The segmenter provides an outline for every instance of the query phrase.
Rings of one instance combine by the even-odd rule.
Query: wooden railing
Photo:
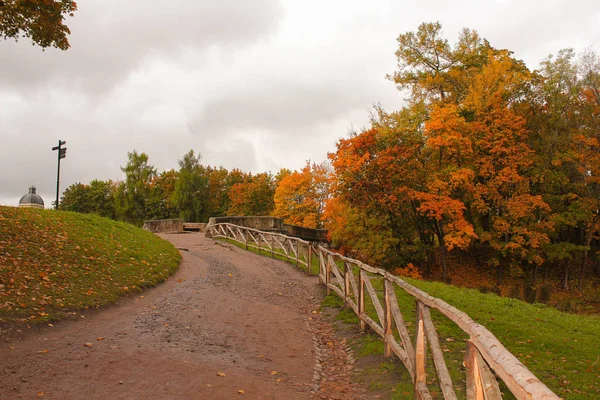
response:
[[[384,270],[372,267],[319,246],[315,248],[309,242],[279,234],[264,232],[229,224],[218,224],[207,227],[211,236],[231,239],[246,246],[284,256],[298,266],[304,265],[310,274],[312,254],[318,256],[319,280],[326,286],[328,294],[332,291],[344,300],[346,305],[357,314],[362,330],[367,325],[384,340],[384,357],[397,356],[408,370],[414,384],[414,399],[432,399],[426,380],[427,347],[430,351],[443,399],[457,399],[454,387],[429,309],[435,309],[452,321],[468,336],[463,364],[466,371],[466,399],[501,400],[502,396],[496,376],[502,380],[507,388],[518,400],[556,400],[560,398],[540,381],[483,326],[472,320],[468,315],[443,301],[428,294]],[[414,341],[410,335],[407,323],[400,308],[396,291],[398,287],[416,300],[416,315]],[[365,304],[371,304],[375,311],[369,315],[365,309]],[[375,287],[374,282],[380,283],[382,279],[381,297]]]
[[[297,267],[304,266],[310,275],[312,255],[314,249],[310,242],[297,238],[291,237],[278,233],[261,231],[228,223],[220,223],[213,225],[207,225],[207,233],[213,237],[221,237],[230,239],[244,245],[246,249],[251,248],[270,252],[272,257],[277,255],[295,263]]]

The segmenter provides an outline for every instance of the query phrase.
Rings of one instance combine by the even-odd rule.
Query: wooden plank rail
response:
[[[430,311],[434,309],[453,322],[469,336],[466,346],[464,363],[467,399],[488,400],[501,400],[501,394],[496,376],[500,378],[518,400],[557,400],[561,399],[539,380],[484,327],[471,319],[467,314],[411,285],[387,271],[369,266],[357,260],[346,257],[320,246],[315,247],[309,242],[277,233],[265,232],[225,223],[206,226],[212,237],[231,239],[245,246],[270,252],[272,257],[279,255],[296,264],[305,266],[309,274],[313,254],[318,258],[319,266],[318,279],[327,288],[327,294],[336,293],[357,315],[363,330],[368,326],[384,340],[384,357],[396,355],[407,369],[413,381],[415,399],[427,400],[432,398],[427,385],[426,369],[427,351],[429,347],[442,395],[447,400],[457,399]],[[416,327],[414,341],[409,334],[403,313],[400,309],[396,292],[398,288],[416,299]],[[370,298],[378,321],[369,316],[365,307],[365,297]],[[374,286],[375,281],[383,283],[383,306]]]

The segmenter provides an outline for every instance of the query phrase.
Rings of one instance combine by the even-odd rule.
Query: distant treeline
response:
[[[149,163],[148,155],[134,150],[128,154],[127,165],[121,169],[125,174],[125,180],[119,182],[94,180],[88,184],[76,183],[64,191],[60,204],[62,210],[96,214],[113,219],[121,220],[140,226],[145,220],[158,219],[180,218],[187,222],[207,222],[210,217],[221,216],[244,216],[275,215],[283,218],[289,223],[314,228],[323,228],[322,214],[329,187],[329,171],[326,165],[308,164],[300,171],[281,170],[275,175],[268,173],[250,174],[237,169],[229,171],[222,167],[202,166],[200,155],[191,150],[179,160],[179,170],[171,170],[158,173],[153,165]]]

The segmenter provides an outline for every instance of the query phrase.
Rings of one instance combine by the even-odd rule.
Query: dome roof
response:
[[[44,203],[43,198],[36,193],[36,189],[33,185],[29,189],[29,193],[25,195],[20,199],[19,204],[20,207],[25,207],[27,206],[44,208]]]

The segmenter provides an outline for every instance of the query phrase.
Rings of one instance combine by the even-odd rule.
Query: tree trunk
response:
[[[569,289],[568,284],[568,263],[565,261],[563,261],[564,265],[564,271],[563,288],[564,290],[568,290]]]
[[[497,286],[500,288],[503,283],[504,273],[504,265],[502,262],[498,265],[497,270]]]
[[[432,274],[432,268],[434,261],[435,256],[435,252],[433,248],[430,248],[427,252],[426,268],[425,271],[426,278],[430,279]]]
[[[586,249],[583,254],[583,258],[579,273],[578,282],[578,288],[581,290],[583,286],[583,280],[585,268],[587,262],[588,256],[588,250]]]
[[[436,221],[436,233],[438,237],[439,244],[441,248],[442,268],[443,268],[442,277],[442,282],[446,283],[447,277],[446,254],[445,242],[444,237],[443,223],[439,221]]]
[[[442,278],[442,282],[446,283],[447,281],[447,275],[446,256],[446,251],[445,246],[443,243],[443,239],[441,248],[442,252],[442,261],[443,271]]]
[[[536,264],[534,268],[534,270],[532,276],[531,286],[535,286],[536,285],[538,272],[539,266]]]

